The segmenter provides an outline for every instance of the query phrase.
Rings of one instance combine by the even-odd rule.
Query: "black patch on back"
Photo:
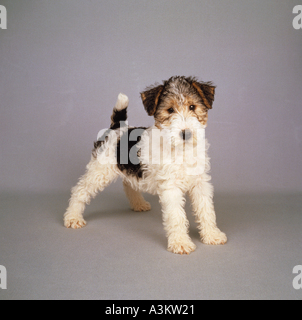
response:
[[[94,150],[96,150],[103,145],[105,141],[103,140],[104,141],[99,140],[95,142],[94,143]]]
[[[116,151],[117,163],[118,169],[128,175],[132,175],[138,178],[142,178],[142,171],[138,156],[137,155],[140,150],[137,146],[137,143],[141,140],[141,136],[146,129],[145,127],[138,127],[134,128],[129,128],[128,131],[123,134],[121,138],[118,142]],[[131,140],[136,139],[135,142]],[[133,130],[138,130],[134,132]],[[133,133],[131,137],[132,131]]]
[[[92,155],[95,157],[93,158],[97,158],[97,151],[104,143],[108,141],[108,136],[110,132],[110,129],[109,129],[104,132],[104,133],[98,140],[94,142],[94,149],[92,151]]]
[[[94,149],[92,150],[92,154],[94,158],[97,158],[97,151],[105,142],[106,141],[102,141],[98,140],[99,141],[95,141],[94,144]]]

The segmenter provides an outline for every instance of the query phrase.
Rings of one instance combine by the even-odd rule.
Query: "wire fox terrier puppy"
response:
[[[204,243],[214,245],[226,244],[227,236],[217,228],[213,200],[213,188],[210,182],[211,178],[208,173],[210,168],[209,158],[207,154],[208,144],[204,137],[204,131],[208,118],[208,111],[212,106],[214,100],[215,88],[211,82],[201,82],[193,77],[172,77],[161,85],[156,85],[148,88],[141,94],[142,102],[149,116],[154,116],[155,121],[154,125],[148,128],[140,127],[136,128],[128,126],[126,122],[127,117],[128,97],[122,94],[119,95],[111,117],[111,125],[95,143],[91,158],[85,173],[73,189],[68,208],[64,216],[64,223],[66,227],[76,229],[84,227],[86,223],[83,217],[84,208],[96,194],[101,191],[119,176],[123,179],[124,190],[134,211],[147,211],[151,209],[150,203],[145,200],[140,192],[147,192],[158,195],[162,207],[163,221],[168,240],[168,251],[179,254],[188,254],[194,251],[196,246],[188,235],[189,223],[184,209],[186,192],[189,195],[200,233],[201,239]]]

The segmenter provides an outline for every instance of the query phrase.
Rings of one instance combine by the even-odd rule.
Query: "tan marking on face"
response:
[[[178,97],[167,99],[162,103],[156,112],[155,117],[155,125],[160,128],[162,124],[166,127],[171,125],[171,122],[173,118],[173,115],[178,114],[185,118],[196,117],[202,125],[206,125],[208,118],[207,110],[208,110],[205,106],[201,104],[200,100],[194,97],[189,97],[183,96],[179,99]],[[190,110],[190,106],[195,106],[194,110]]]

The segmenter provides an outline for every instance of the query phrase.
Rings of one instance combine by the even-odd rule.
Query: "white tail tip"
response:
[[[121,92],[118,96],[117,103],[116,101],[115,108],[117,110],[122,110],[128,107],[129,102],[129,98],[125,95],[122,93]]]

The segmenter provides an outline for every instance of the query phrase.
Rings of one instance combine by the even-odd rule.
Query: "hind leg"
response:
[[[133,189],[130,185],[130,184],[125,181],[123,181],[124,190],[128,199],[130,203],[131,209],[135,211],[141,212],[142,211],[147,211],[151,210],[151,206],[150,203],[145,200],[140,192]]]
[[[87,167],[86,172],[80,179],[78,183],[72,190],[71,199],[70,197],[69,206],[64,216],[64,223],[65,227],[69,228],[78,229],[83,227],[87,224],[83,218],[83,214],[85,207],[85,205],[90,203],[91,198],[95,197],[98,191],[103,191],[105,187],[111,183],[118,175],[114,169],[114,165],[103,165],[99,163],[93,156]]]

